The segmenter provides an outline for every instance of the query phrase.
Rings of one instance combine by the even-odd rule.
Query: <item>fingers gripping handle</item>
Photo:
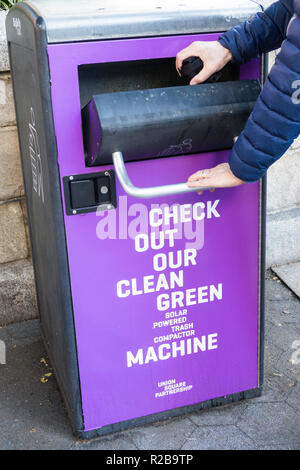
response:
[[[153,198],[173,195],[206,190],[211,188],[192,188],[188,187],[187,183],[172,184],[168,185],[160,186],[156,186],[143,188],[134,186],[130,179],[125,166],[123,157],[122,152],[114,152],[112,156],[114,167],[119,180],[122,187],[127,194],[133,197],[140,198]]]
[[[192,56],[183,61],[182,63],[181,72],[181,76],[182,78],[186,78],[190,81],[197,75],[199,74],[204,67],[203,61],[202,61],[200,57]],[[219,81],[222,77],[224,69],[223,70],[216,72],[209,77],[205,82],[206,83],[214,83]]]

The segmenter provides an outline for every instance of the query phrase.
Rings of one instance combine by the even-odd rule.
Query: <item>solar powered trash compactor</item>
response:
[[[205,190],[201,196],[187,187],[186,182],[191,173],[227,161],[235,137],[240,134],[259,94],[264,58],[254,60],[240,67],[230,65],[217,82],[191,87],[179,77],[175,69],[175,55],[194,40],[215,41],[222,32],[254,15],[260,8],[256,1],[215,1],[208,7],[205,1],[162,2],[156,1],[127,2],[125,10],[121,1],[77,1],[33,0],[17,4],[7,16],[7,29],[20,143],[42,334],[76,434],[81,437],[89,437],[195,410],[258,395],[262,386],[262,344],[264,209],[264,181],[211,192]]]

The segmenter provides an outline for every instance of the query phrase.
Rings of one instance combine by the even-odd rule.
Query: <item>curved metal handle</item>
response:
[[[152,198],[180,194],[210,189],[208,188],[189,188],[186,183],[173,184],[167,185],[142,188],[134,186],[130,179],[125,166],[123,157],[122,152],[114,152],[112,155],[113,162],[116,173],[119,179],[120,183],[123,188],[125,192],[131,196],[138,198]]]

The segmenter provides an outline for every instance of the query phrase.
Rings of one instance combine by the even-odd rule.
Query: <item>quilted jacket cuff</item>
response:
[[[238,64],[242,63],[242,59],[240,55],[239,51],[234,40],[230,41],[230,36],[228,37],[227,38],[226,33],[219,37],[218,41],[222,46],[230,51],[232,55],[232,62],[236,64]]]
[[[232,173],[238,178],[245,182],[255,182],[259,180],[265,174],[265,170],[261,169],[251,166],[240,159],[237,153],[233,147],[229,159],[229,163]]]

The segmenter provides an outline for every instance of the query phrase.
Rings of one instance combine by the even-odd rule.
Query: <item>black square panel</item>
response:
[[[89,207],[97,205],[96,204],[95,191],[95,187],[93,179],[92,179],[70,181],[71,203],[72,209],[77,209]]]
[[[111,210],[116,209],[117,205],[115,178],[115,174],[113,170],[108,170],[103,172],[83,174],[79,175],[72,175],[63,177],[63,181],[66,211],[67,215],[76,215],[91,212],[95,212],[98,210]]]

